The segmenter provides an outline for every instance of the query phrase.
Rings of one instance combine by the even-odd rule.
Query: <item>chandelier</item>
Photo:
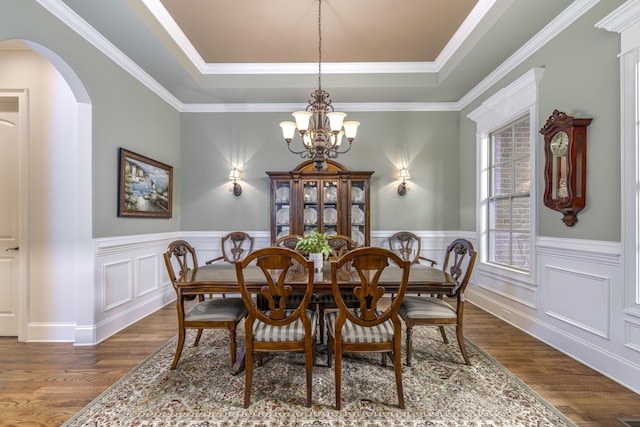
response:
[[[313,92],[305,111],[299,111],[292,113],[296,122],[288,121],[281,122],[280,126],[289,151],[302,157],[313,160],[315,169],[320,170],[324,168],[327,159],[333,159],[346,152],[350,149],[360,123],[356,121],[343,121],[348,114],[334,111],[329,93],[323,90],[321,84],[322,37],[321,28],[321,0],[318,0],[318,34],[319,38],[318,51],[318,88]],[[291,145],[296,129],[301,136],[303,149],[299,151],[292,149]],[[345,149],[342,145],[342,139],[344,135],[349,143]]]

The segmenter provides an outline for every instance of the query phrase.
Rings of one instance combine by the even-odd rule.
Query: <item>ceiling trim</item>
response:
[[[35,0],[43,7],[129,73],[179,112],[273,112],[290,111],[297,108],[297,104],[262,103],[258,104],[184,104],[174,96],[127,56],[60,0]],[[460,111],[501,79],[569,25],[602,0],[575,0],[572,4],[476,86],[456,102],[432,103],[353,103],[341,105],[353,111]],[[480,0],[478,4],[488,8],[497,0]],[[440,61],[440,55],[434,63],[415,63],[417,67],[432,64],[435,68]],[[145,5],[159,3],[159,0],[142,0]],[[476,12],[477,5],[469,19],[478,20],[477,16],[471,17],[474,13],[483,13],[482,9]],[[243,64],[257,67],[282,64]],[[313,64],[313,73],[317,72],[317,64]],[[465,22],[466,31],[470,31],[469,23]],[[339,64],[347,69],[352,65]],[[298,64],[302,67],[312,64]],[[457,32],[453,39],[458,37]],[[448,44],[445,50],[450,49]]]
[[[173,107],[179,111],[184,105],[174,96],[127,56],[110,42],[93,27],[89,24],[64,3],[60,0],[36,0],[39,4],[105,55]]]
[[[201,74],[316,74],[318,69],[318,63],[227,63],[206,63],[160,0],[142,0],[142,2]],[[366,62],[354,63],[322,63],[324,74],[350,74],[393,73],[401,74],[406,73],[438,73],[451,58],[455,52],[487,13],[497,0],[479,0],[476,5],[437,57],[434,62],[399,62],[377,63]]]
[[[458,103],[448,102],[415,103],[405,102],[399,102],[397,103],[340,103],[339,106],[341,110],[353,112],[408,111],[460,111]],[[252,104],[184,104],[181,112],[189,113],[200,112],[218,113],[239,112],[288,112],[295,111],[300,109],[300,104],[286,103],[256,103]]]

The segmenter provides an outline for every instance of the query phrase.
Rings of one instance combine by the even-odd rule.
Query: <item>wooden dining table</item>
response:
[[[180,275],[175,284],[179,292],[183,295],[216,294],[231,294],[240,292],[237,282],[235,264],[225,263],[218,264],[204,265]],[[458,285],[448,273],[440,269],[420,264],[411,264],[407,288],[407,292],[413,293],[436,294],[454,295]],[[258,293],[267,282],[263,273],[257,266],[251,265],[244,269],[244,278],[248,289],[253,292]],[[314,274],[314,293],[332,294],[330,263],[325,263],[325,267],[322,272]],[[388,266],[383,272],[378,283],[389,293],[397,292],[398,287],[398,273],[394,272],[395,266]],[[338,272],[338,281],[339,287],[348,290],[361,283],[354,269],[346,270],[341,268]],[[299,283],[301,287],[306,286],[307,273],[304,269],[292,267],[286,276],[286,282],[294,287]],[[234,375],[240,372],[244,366],[245,349],[243,344],[232,371]]]

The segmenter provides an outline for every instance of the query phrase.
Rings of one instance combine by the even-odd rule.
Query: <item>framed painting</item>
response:
[[[120,147],[119,152],[119,190],[118,217],[149,217],[172,218],[172,194],[173,168],[167,165]]]

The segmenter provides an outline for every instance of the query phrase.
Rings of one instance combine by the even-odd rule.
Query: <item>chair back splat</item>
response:
[[[247,311],[241,298],[204,299],[204,295],[185,291],[184,284],[190,272],[194,273],[199,268],[195,249],[187,242],[183,240],[177,240],[170,243],[163,255],[169,277],[176,293],[176,300],[178,323],[178,340],[175,355],[170,369],[175,369],[180,358],[184,344],[187,329],[198,329],[194,345],[198,345],[204,329],[211,328],[226,328],[229,332],[231,366],[236,362],[236,325],[246,316]],[[185,301],[194,299],[196,295],[199,302],[188,310],[185,310]],[[178,265],[177,275],[172,259]]]
[[[422,296],[406,296],[398,312],[404,320],[406,325],[406,343],[407,365],[411,365],[413,346],[413,327],[421,325],[438,326],[444,342],[448,343],[444,325],[455,325],[457,340],[464,360],[467,365],[471,365],[465,346],[463,333],[464,293],[469,281],[474,267],[477,254],[473,247],[472,243],[465,239],[455,239],[447,248],[443,267],[443,271],[451,276],[455,281],[457,285],[454,292],[445,296],[455,299],[455,303],[444,300],[443,295],[432,296],[428,297]]]
[[[326,327],[328,332],[328,365],[331,366],[332,352],[335,359],[335,380],[336,410],[341,408],[341,369],[343,353],[382,353],[383,364],[386,364],[386,355],[391,355],[393,360],[399,408],[404,408],[404,400],[402,384],[401,339],[402,324],[398,315],[398,309],[405,294],[410,268],[410,262],[403,260],[390,250],[377,247],[362,247],[350,251],[331,263],[332,291],[338,308],[338,312],[329,312],[325,314]],[[382,310],[378,306],[385,293],[385,288],[378,284],[382,274],[394,274],[393,280],[398,282],[397,296],[393,299],[386,309]],[[350,308],[344,299],[344,295],[352,295],[359,303],[356,309]],[[346,280],[352,281],[354,277],[358,277],[349,294],[340,283]]]
[[[246,350],[244,407],[249,407],[253,372],[253,353],[276,352],[305,352],[306,387],[306,406],[310,408],[312,400],[312,369],[315,359],[315,336],[317,317],[315,311],[307,310],[313,289],[313,267],[306,258],[292,249],[272,246],[254,251],[243,260],[235,263],[238,282],[243,301],[248,310],[245,326]],[[268,284],[261,287],[258,292],[259,298],[254,299],[245,274],[246,268],[255,263]],[[298,278],[295,285],[304,292],[297,305],[292,307],[287,305],[288,297],[293,291],[293,285],[287,282],[293,272],[304,279]],[[304,273],[292,267],[297,264],[304,269]],[[258,304],[256,300],[262,300],[264,305]],[[262,358],[258,358],[259,364]]]

